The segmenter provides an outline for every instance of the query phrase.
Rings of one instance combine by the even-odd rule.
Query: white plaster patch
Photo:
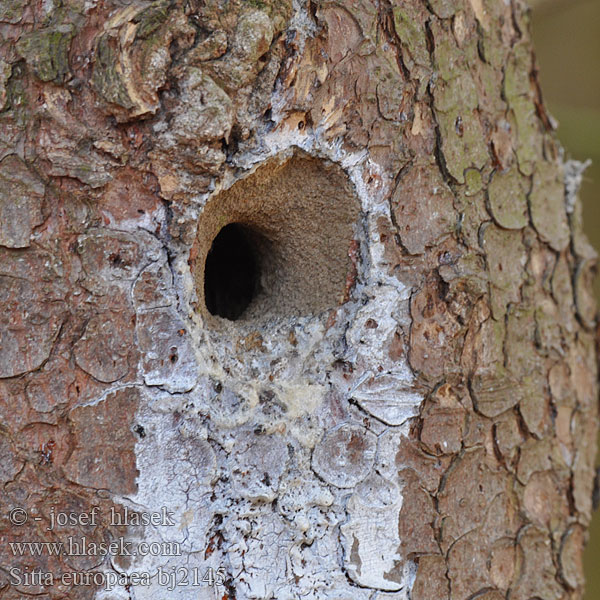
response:
[[[400,542],[398,531],[398,522],[402,501],[402,497],[398,488],[394,483],[376,475],[358,485],[356,491],[350,498],[347,505],[348,521],[341,526],[342,541],[344,548],[344,561],[348,572],[356,583],[372,588],[391,591],[397,591],[403,588],[405,584],[402,570],[403,558],[399,552]]]
[[[154,300],[138,302],[139,308],[172,320],[175,325],[160,328],[165,339],[148,335],[142,360],[145,383],[169,391],[149,390],[137,417],[148,433],[136,446],[139,492],[128,500],[139,507],[171,507],[179,523],[178,531],[146,531],[147,540],[179,535],[193,555],[152,562],[134,561],[129,568],[195,565],[225,569],[240,600],[248,598],[362,600],[405,600],[415,577],[414,564],[399,555],[398,519],[402,498],[392,444],[405,432],[407,419],[416,414],[423,399],[414,389],[414,378],[406,362],[389,357],[389,344],[399,327],[410,325],[409,303],[410,289],[388,274],[383,243],[379,239],[377,220],[382,217],[391,221],[388,199],[393,181],[365,152],[347,153],[340,140],[326,141],[321,130],[283,131],[276,126],[284,118],[285,98],[276,92],[272,101],[275,129],[257,134],[262,144],[234,155],[232,165],[210,194],[192,198],[184,218],[202,218],[202,208],[213,194],[229,187],[276,155],[290,156],[295,147],[341,165],[352,181],[361,205],[361,222],[356,225],[356,237],[360,245],[359,277],[348,302],[337,309],[333,325],[327,322],[328,315],[275,320],[260,328],[261,347],[239,352],[240,343],[253,331],[252,325],[228,322],[216,332],[207,328],[195,306],[198,298],[188,263],[190,247],[170,247],[172,280],[158,266],[151,268],[166,286]],[[324,443],[343,419],[351,419],[342,427],[359,429],[364,442],[354,470],[340,457],[347,447],[341,445],[338,456]],[[177,352],[187,360],[181,370],[159,363],[165,349],[183,329],[187,347]],[[293,0],[300,47],[314,24],[298,0]],[[168,593],[168,598],[216,598],[217,589],[180,587]],[[341,400],[344,416],[332,415],[326,399],[334,392]],[[136,592],[136,598],[161,597],[165,589],[156,586]],[[365,412],[379,420],[369,430],[361,423]],[[353,372],[345,377],[335,364],[351,363]],[[393,442],[383,444],[387,431],[393,431]],[[296,345],[289,344],[290,330],[295,334]]]
[[[160,386],[171,392],[183,392],[191,390],[194,386],[198,377],[196,360],[187,333],[187,329],[184,322],[176,311],[170,307],[139,311],[137,316],[136,327],[139,345],[142,353],[140,361],[140,371],[143,375],[146,386]]]
[[[347,423],[343,424],[327,432],[314,450],[312,458],[312,466],[316,473],[328,483],[341,488],[353,488],[370,473],[375,459],[376,443],[375,435],[363,427]]]
[[[224,515],[222,548],[210,557],[215,567],[223,566],[232,578],[238,598],[296,598],[302,589],[307,598],[338,598],[369,599],[373,589],[401,592],[411,584],[410,561],[400,567],[398,517],[402,499],[398,486],[390,480],[395,499],[386,506],[373,507],[355,492],[349,501],[339,492],[325,494],[325,502],[303,492],[315,486],[309,456],[323,429],[309,419],[333,388],[387,425],[398,425],[417,412],[422,397],[412,390],[413,376],[405,362],[392,360],[387,354],[390,338],[407,319],[409,290],[385,273],[384,250],[376,234],[376,218],[389,210],[383,186],[367,187],[365,172],[379,172],[364,153],[346,156],[338,145],[325,146],[315,138],[305,137],[304,149],[342,164],[351,177],[361,201],[367,236],[357,228],[363,254],[357,283],[350,301],[338,309],[336,323],[327,330],[323,316],[281,320],[259,330],[264,350],[246,351],[242,360],[235,347],[249,331],[232,322],[216,333],[206,329],[199,314],[188,309],[184,327],[194,353],[194,376],[179,376],[172,370],[161,374],[159,369],[146,373],[147,382],[185,392],[196,382],[188,395],[164,397],[155,406],[165,415],[198,413],[209,420],[208,430],[218,444],[220,470],[241,469],[216,488],[212,497],[197,495],[193,503],[182,492],[196,487],[197,477],[189,463],[176,467],[177,457],[158,451],[138,455],[140,491],[134,501],[142,506],[160,503],[175,507],[182,520],[189,520],[189,511]],[[291,442],[303,484],[295,491],[306,505],[292,514],[282,508],[280,517],[270,504],[271,500],[283,501],[286,464],[287,447]],[[172,263],[181,307],[189,306],[197,298],[185,254],[179,254]],[[267,137],[268,155],[239,157],[246,167],[257,166],[274,153],[287,151],[295,145],[295,137]],[[208,544],[207,518],[195,525],[194,516],[185,529],[187,546],[199,549]],[[260,446],[260,456],[246,450],[257,445],[241,441],[253,437],[252,428],[281,437],[281,444]],[[365,465],[347,485],[351,489],[371,473],[375,450],[374,446]],[[332,365],[340,359],[356,365],[351,379],[344,379]],[[292,327],[298,343],[292,348],[287,339]],[[354,561],[350,546],[356,542],[360,564]],[[375,330],[364,326],[369,320],[378,322]],[[357,588],[348,582],[348,576],[365,588]],[[171,596],[187,598],[185,590]],[[167,436],[167,419],[160,429]],[[343,474],[347,466],[339,464],[338,471]],[[174,494],[170,489],[174,484],[181,490]],[[334,476],[331,467],[325,481]],[[248,509],[253,516],[248,528]],[[193,418],[186,425],[195,428]],[[172,558],[168,566],[178,565]]]

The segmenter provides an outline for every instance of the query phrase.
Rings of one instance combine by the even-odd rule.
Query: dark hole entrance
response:
[[[204,289],[206,307],[211,314],[231,320],[237,320],[249,306],[258,291],[259,272],[256,251],[251,242],[248,230],[238,223],[233,223],[223,227],[214,240],[206,258],[205,268]]]

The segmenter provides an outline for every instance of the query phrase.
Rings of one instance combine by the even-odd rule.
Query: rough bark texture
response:
[[[538,89],[525,7],[517,0],[230,1],[138,2],[0,0],[0,280],[1,542],[0,599],[7,600],[34,593],[44,598],[292,598],[452,600],[553,600],[582,597],[581,554],[590,517],[597,421],[596,310],[590,287],[597,256],[582,234],[576,163],[564,164]],[[259,259],[266,264],[255,308],[234,322],[209,314],[203,280],[212,235],[234,221],[254,231]],[[97,542],[110,539],[180,542],[184,556],[17,556],[10,541],[65,541],[71,536]],[[151,573],[182,568],[224,568],[224,586],[183,584],[170,591],[154,576],[150,585],[124,579],[108,593],[99,585],[72,586],[57,579],[67,572]],[[164,505],[177,523],[144,528],[110,525],[110,508],[159,512]],[[83,514],[99,506],[99,523],[49,528],[52,511]],[[16,578],[34,567],[57,577],[52,585]],[[26,525],[11,524],[7,511],[16,505],[30,512]],[[247,190],[258,190],[247,205]]]

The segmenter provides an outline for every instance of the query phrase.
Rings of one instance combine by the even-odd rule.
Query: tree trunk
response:
[[[577,190],[580,165],[563,159],[540,96],[526,10],[519,0],[362,0],[358,2],[167,0],[153,2],[0,0],[1,43],[0,78],[0,282],[3,307],[0,323],[1,478],[2,496],[0,598],[123,598],[509,600],[582,598],[582,555],[592,505],[597,420],[596,311],[591,285],[596,256],[582,232]],[[29,542],[63,543],[59,547],[18,545]]]

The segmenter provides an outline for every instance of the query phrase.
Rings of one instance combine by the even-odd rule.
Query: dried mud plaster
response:
[[[247,239],[245,249],[255,256],[255,298],[239,317],[259,323],[277,316],[297,317],[334,308],[345,300],[346,283],[356,266],[352,264],[349,254],[358,220],[359,210],[357,199],[349,181],[341,169],[332,163],[312,159],[308,156],[295,156],[281,164],[276,160],[262,166],[250,176],[236,183],[229,189],[214,196],[204,208],[199,220],[196,243],[191,252],[195,256],[194,277],[201,310],[209,301],[206,297],[206,268],[209,252],[225,254],[215,273],[215,292],[223,297],[220,301],[224,302],[240,293],[237,288],[244,276],[244,272],[236,272],[236,260],[226,260],[240,242],[232,238],[223,249],[210,250],[220,230],[232,225],[238,225]]]
[[[526,9],[520,1],[286,2],[84,2],[65,0],[59,8],[0,0],[0,179],[0,286],[4,301],[0,324],[1,505],[20,505],[42,517],[17,531],[5,518],[1,522],[0,600],[36,593],[53,598],[176,598],[360,600],[580,599],[583,591],[582,551],[591,510],[597,418],[596,309],[591,290],[597,255],[583,236],[577,189],[583,166],[563,159],[540,99]],[[8,541],[56,541],[46,530],[51,505],[82,513],[97,505],[106,516],[110,508],[172,512],[175,525],[119,530],[103,519],[88,534],[98,540],[125,535],[131,542],[178,542],[183,555],[22,558],[9,553]],[[181,586],[167,592],[155,577],[150,586],[20,588],[6,576],[7,569],[37,565],[56,573],[87,569],[121,573],[224,569],[225,587]],[[251,266],[228,284],[219,288],[213,275],[225,266],[235,275],[240,261]],[[81,535],[72,527],[52,535]]]

